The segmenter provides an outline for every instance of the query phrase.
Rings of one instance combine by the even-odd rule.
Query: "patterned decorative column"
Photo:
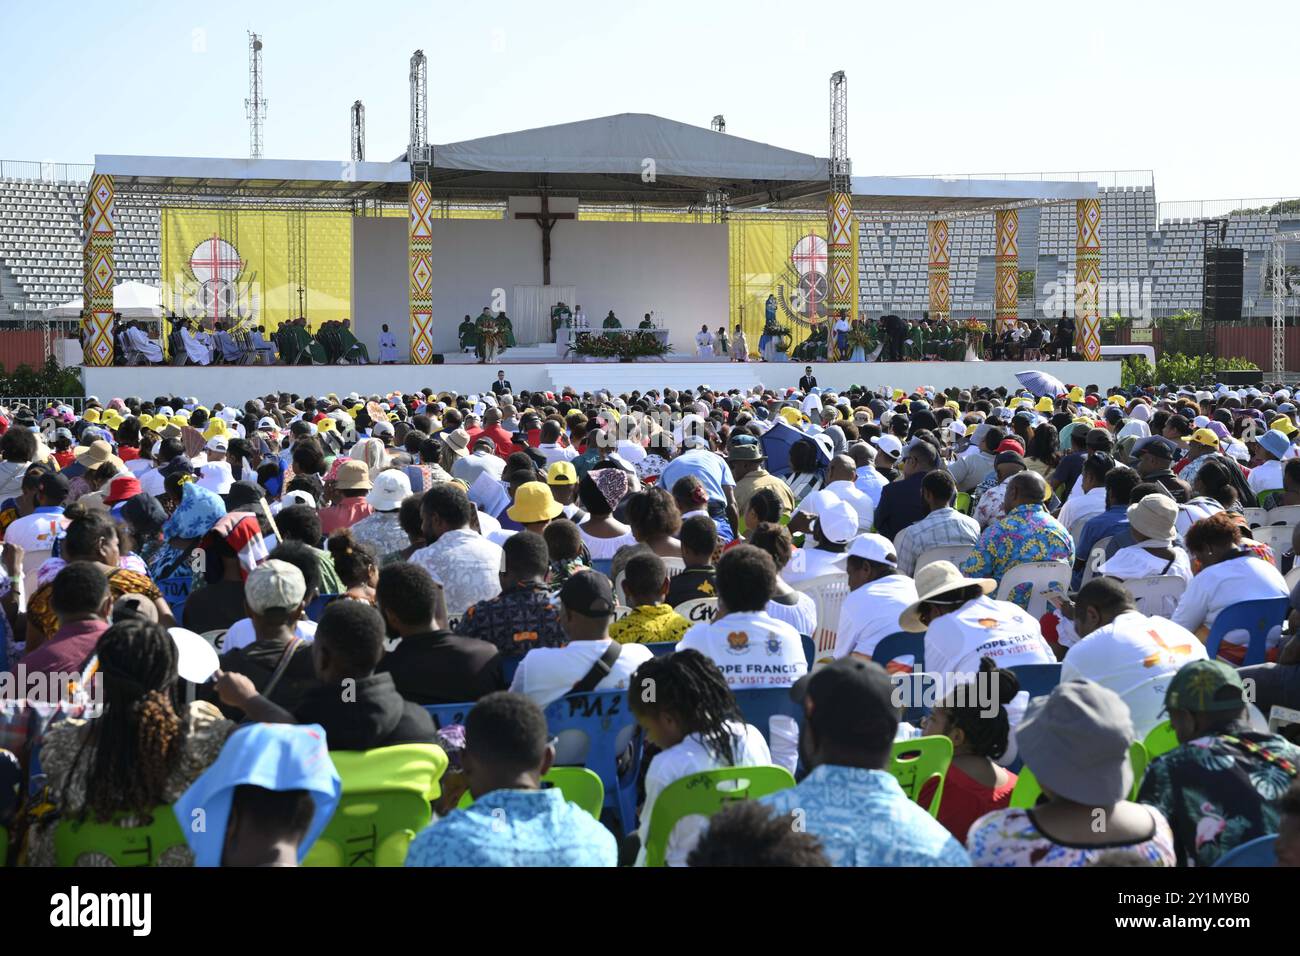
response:
[[[86,251],[83,263],[88,312],[83,319],[84,345],[83,365],[103,367],[112,365],[114,356],[112,333],[113,319],[113,292],[115,281],[114,241],[115,237],[113,180],[108,174],[94,173],[89,184],[86,219]]]
[[[928,223],[929,264],[928,271],[929,313],[931,319],[946,320],[950,317],[950,291],[949,270],[950,266],[949,243],[949,226],[946,220],[934,220]]]
[[[1019,268],[1018,245],[1018,212],[1014,209],[995,211],[996,242],[995,303],[995,329],[999,335],[1015,326],[1018,321],[1018,282]]]
[[[850,194],[832,191],[828,197],[827,275],[828,285],[826,302],[828,315],[833,316],[840,310],[846,310],[850,321],[855,318],[855,310],[858,297],[854,282],[854,261],[856,253],[853,244],[853,211]]]
[[[408,247],[409,269],[410,346],[412,364],[431,364],[434,353],[432,338],[432,202],[429,183],[417,180],[410,183]]]
[[[1086,361],[1098,361],[1100,357],[1100,316],[1098,311],[1101,255],[1100,199],[1076,200],[1076,257],[1075,282],[1076,347]]]

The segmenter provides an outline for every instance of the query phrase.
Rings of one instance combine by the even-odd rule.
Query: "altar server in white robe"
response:
[[[181,329],[181,338],[188,359],[195,364],[207,366],[211,361],[211,350],[193,330],[191,326],[187,325]]]
[[[157,364],[163,362],[163,353],[160,344],[152,339],[140,328],[133,322],[128,325],[125,333],[127,340],[131,347],[142,355],[150,364]]]
[[[379,350],[379,360],[381,364],[395,364],[398,360],[397,338],[389,329],[388,325],[384,324],[378,340]]]
[[[714,336],[709,330],[707,324],[701,326],[701,331],[694,337],[697,345],[697,356],[702,357],[712,357],[714,352]]]

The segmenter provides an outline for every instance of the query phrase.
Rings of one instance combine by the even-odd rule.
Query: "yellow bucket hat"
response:
[[[1081,387],[1076,386],[1069,391],[1068,398],[1070,402],[1079,403],[1083,402],[1085,397],[1083,390]]]
[[[225,436],[227,432],[225,421],[219,418],[210,419],[208,426],[203,433],[203,437],[208,440],[218,436]]]
[[[86,422],[97,423],[100,421],[100,411],[96,408],[89,408],[83,412],[82,417]]]
[[[1042,396],[1035,407],[1036,411],[1046,413],[1050,413],[1054,411],[1054,402],[1050,397]]]
[[[168,423],[178,428],[185,426],[187,423],[187,419],[178,415],[173,415],[168,421]]]
[[[1285,416],[1280,416],[1270,423],[1270,429],[1279,431],[1289,436],[1293,434],[1297,431],[1297,427],[1289,417]]]

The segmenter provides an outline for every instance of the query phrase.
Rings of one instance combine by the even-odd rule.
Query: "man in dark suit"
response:
[[[493,382],[491,388],[493,393],[499,396],[505,393],[512,393],[512,387],[510,382],[506,379],[504,370],[499,370],[497,374],[497,380]]]
[[[806,393],[817,386],[817,380],[813,373],[813,367],[810,365],[805,367],[805,374],[799,379],[799,388]]]
[[[939,466],[939,451],[923,439],[914,439],[905,447],[901,464],[903,477],[881,489],[880,500],[875,511],[877,532],[892,540],[905,528],[925,517],[928,511],[921,495],[921,486],[925,475]]]

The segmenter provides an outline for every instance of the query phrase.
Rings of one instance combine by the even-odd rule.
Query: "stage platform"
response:
[[[129,367],[81,368],[86,393],[102,400],[133,395],[147,400],[163,394],[197,397],[201,403],[240,403],[249,398],[284,391],[301,395],[348,394],[383,394],[396,390],[411,393],[425,387],[468,394],[487,390],[501,368],[516,390],[556,390],[569,385],[582,392],[604,389],[617,393],[668,387],[679,388],[706,385],[722,390],[760,384],[772,387],[797,386],[806,363],[730,363],[699,360],[669,361],[648,360],[634,363],[603,362],[460,364],[429,365],[297,366]],[[1011,362],[813,363],[820,387],[840,390],[855,384],[873,388],[960,387],[1017,387],[1014,373],[1035,367],[1071,385],[1095,384],[1103,389],[1119,385],[1121,364],[1116,361],[1095,362],[1050,362],[1033,365]]]

